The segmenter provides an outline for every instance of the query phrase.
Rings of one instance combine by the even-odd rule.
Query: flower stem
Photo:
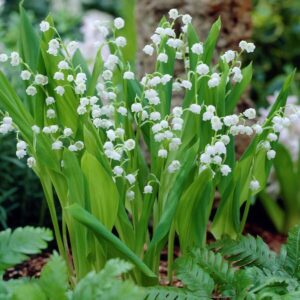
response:
[[[172,285],[173,275],[173,271],[174,253],[174,247],[175,231],[175,227],[173,222],[169,233],[168,242],[168,275],[169,285]]]

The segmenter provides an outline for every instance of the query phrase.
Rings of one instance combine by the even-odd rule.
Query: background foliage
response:
[[[253,0],[253,11],[252,15],[253,25],[253,40],[257,47],[253,59],[255,72],[253,79],[253,96],[254,100],[258,100],[262,103],[265,103],[266,97],[272,94],[279,89],[282,84],[285,75],[290,73],[295,68],[300,69],[300,53],[299,49],[300,39],[300,6],[298,0]],[[299,96],[300,76],[298,72],[295,77],[295,81],[292,93]]]

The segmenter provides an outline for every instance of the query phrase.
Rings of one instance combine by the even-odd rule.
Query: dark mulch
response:
[[[31,256],[30,259],[12,268],[7,269],[4,275],[4,280],[15,279],[22,277],[39,277],[41,270],[48,260],[51,254],[49,253],[43,253],[43,254]],[[281,234],[276,233],[271,228],[264,229],[258,225],[249,223],[246,226],[244,233],[248,233],[254,236],[260,236],[270,247],[273,251],[279,252],[282,244],[286,242],[287,237]],[[167,251],[163,250],[161,257],[161,262],[159,270],[160,272],[160,283],[163,285],[169,285],[167,273]],[[173,284],[175,286],[181,286],[181,282],[174,277]],[[179,255],[179,248],[175,246],[175,250],[174,261]],[[213,242],[212,236],[209,235],[208,238],[209,242]]]
[[[32,257],[22,263],[15,266],[11,268],[7,269],[4,275],[4,280],[17,279],[23,277],[39,277],[42,269],[43,267],[47,262],[51,254],[49,253],[42,253],[42,254],[30,256]]]

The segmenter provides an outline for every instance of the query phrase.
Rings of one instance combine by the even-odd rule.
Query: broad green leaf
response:
[[[278,143],[276,150],[276,156],[274,160],[274,165],[276,173],[276,176],[279,182],[282,196],[284,200],[284,204],[287,206],[286,209],[291,210],[295,210],[295,200],[297,199],[298,189],[298,184],[295,171],[295,167],[290,153],[283,144]]]
[[[101,49],[97,52],[93,69],[91,77],[89,81],[88,80],[87,94],[88,96],[92,96],[94,95],[98,79],[100,75],[103,68],[103,62],[101,54],[102,47]]]
[[[51,230],[43,228],[36,228],[28,226],[27,227],[15,229],[11,236],[9,245],[12,250],[17,252],[21,252],[25,254],[35,254],[40,252],[40,249],[43,249],[47,247],[47,241],[51,241],[53,237]]]
[[[24,105],[15,92],[6,78],[0,70],[0,96],[2,107],[7,111],[14,121],[14,122],[18,127],[22,135],[22,137],[28,144],[33,146],[33,133],[31,128],[34,124],[33,119],[24,106]],[[36,154],[38,159],[39,159],[53,171],[60,172],[59,162],[56,159],[56,154],[49,150],[51,149],[51,140],[43,135],[39,135],[38,140],[39,141],[36,145]]]
[[[236,164],[235,145],[234,141],[234,137],[230,137],[230,142],[227,146],[227,152],[226,159],[224,163],[225,164],[227,164],[233,171],[234,169]],[[232,179],[233,175],[232,172],[226,176],[221,176],[220,182],[218,184],[218,188],[219,190],[222,195],[230,183]]]
[[[129,112],[130,110],[131,112],[131,106],[135,101],[136,96],[141,97],[142,95],[142,88],[140,84],[137,80],[127,80],[127,87],[126,92],[127,90],[126,106]],[[143,133],[143,137],[148,147],[150,148],[150,127],[149,123],[147,123],[141,127],[141,129]],[[141,104],[146,105],[146,101],[145,101]]]
[[[21,56],[23,61],[27,64],[34,73],[38,73],[43,74],[45,73],[39,46],[40,41],[28,16],[21,3],[19,7],[20,7],[20,27],[19,48],[19,52]],[[44,92],[38,88],[38,93],[33,97],[28,95],[24,92],[24,102],[27,107],[34,118],[35,122],[38,126],[42,126],[44,117]],[[28,85],[26,83],[26,88]]]
[[[16,285],[13,290],[12,292],[13,296],[12,300],[46,300],[48,299],[41,289],[36,281],[25,281],[24,283]]]
[[[212,232],[216,238],[220,238],[223,234],[227,234],[234,238],[239,233],[240,229],[240,207],[250,196],[248,189],[250,180],[254,177],[258,177],[260,181],[260,188],[257,192],[263,189],[270,171],[272,161],[266,161],[261,149],[258,153],[257,150],[257,146],[261,141],[265,140],[270,130],[264,130],[263,133],[254,138],[244,153],[233,171],[232,181],[228,183],[227,188],[221,196],[222,198],[212,225]],[[280,93],[271,109],[264,127],[268,127],[271,123],[275,112],[286,104],[289,88],[293,78],[294,71],[286,80]]]
[[[103,148],[101,137],[98,133],[96,128],[87,123],[83,130],[84,142],[86,150],[96,158],[102,164],[105,169],[107,173],[111,172],[111,167],[106,156],[102,153],[104,153]]]
[[[229,67],[227,63],[223,63],[222,61],[223,65],[223,71],[221,77],[220,83],[217,88],[214,92],[214,98],[215,98],[214,102],[217,110],[217,115],[221,117],[225,115],[226,106],[225,99],[226,89],[229,72]]]
[[[182,282],[190,291],[197,292],[197,295],[201,295],[203,299],[207,298],[207,299],[211,298],[214,288],[215,284],[213,280],[208,273],[195,263],[195,262],[191,257],[187,256],[182,256],[177,259],[175,263],[176,277],[182,281]]]
[[[253,72],[252,63],[250,63],[247,67],[243,68],[242,71],[243,78],[241,82],[237,83],[233,86],[231,91],[227,96],[225,100],[226,114],[227,115],[229,115],[233,113],[235,108],[243,93],[248,86],[251,81]]]
[[[63,158],[64,164],[63,173],[65,176],[66,180],[68,184],[68,192],[70,203],[70,204],[75,203],[77,203],[84,207],[87,205],[85,203],[86,199],[84,177],[84,176],[81,170],[80,165],[78,161],[78,157],[72,152],[67,150],[64,150],[63,154]]]
[[[63,243],[62,238],[61,230],[59,225],[57,212],[54,199],[52,183],[50,178],[45,170],[45,168],[40,167],[39,165],[37,174],[40,179],[41,184],[44,192],[45,198],[46,199],[50,215],[53,227],[55,239],[57,244],[59,253],[62,257],[66,258],[66,255]]]
[[[294,71],[287,77],[281,90],[279,94],[268,115],[266,123],[265,122],[264,127],[271,125],[273,116],[280,108],[285,106],[286,105],[287,97],[288,97],[291,84],[295,75],[295,71]],[[257,145],[260,141],[265,140],[270,131],[268,130],[264,130],[263,133],[255,137],[247,148],[243,155],[242,156],[241,160],[253,154]]]
[[[190,70],[195,72],[198,61],[198,55],[192,52],[191,50],[192,46],[196,43],[199,43],[199,38],[195,29],[192,24],[189,24],[188,26],[187,35],[189,51]],[[200,56],[199,61],[201,61],[201,57]]]
[[[86,61],[82,55],[82,54],[79,49],[77,49],[72,58],[73,65],[75,69],[78,67],[80,71],[85,73],[87,77],[87,81],[88,83],[91,79],[91,75],[87,64]]]
[[[97,218],[109,229],[113,229],[112,228],[115,222],[118,210],[119,200],[119,195],[115,184],[111,176],[107,173],[103,167],[95,157],[87,152],[85,152],[82,158],[81,163],[81,167],[84,174],[88,189],[88,194],[91,212]]]
[[[57,86],[57,82],[53,79],[54,75],[57,70],[57,66],[60,61],[64,60],[64,58],[60,53],[56,56],[51,55],[47,53],[49,41],[55,36],[55,32],[51,29],[43,34],[42,39],[40,45],[42,56],[49,81],[47,87],[49,91],[49,95],[54,97],[56,100],[55,105],[57,113],[58,118],[64,127],[70,127],[76,135],[80,123],[78,121],[77,107],[79,104],[79,96],[74,93],[73,89],[69,86],[69,82],[67,80],[63,80],[58,83],[62,86],[65,86],[65,91],[63,96],[57,94],[53,91]],[[78,64],[81,58],[81,57],[78,51],[74,60],[74,65]]]
[[[146,300],[163,300],[167,299],[174,300],[198,300],[200,299],[207,300],[211,298],[206,298],[204,294],[202,292],[198,293],[195,293],[188,290],[184,288],[180,288],[165,286],[155,286],[147,289],[147,296]]]
[[[20,29],[20,44],[19,42],[20,49],[20,53],[25,62],[29,65],[32,70],[36,72],[38,64],[39,48],[39,40],[37,35],[33,27],[31,22],[28,17],[26,12],[23,7],[21,3],[19,7],[20,13],[20,20],[21,24]]]
[[[192,154],[191,156],[192,151],[186,153],[186,156],[184,162],[182,162],[181,172],[175,178],[173,185],[169,187],[169,192],[167,193],[163,211],[158,224],[155,230],[151,241],[145,255],[145,260],[150,263],[156,255],[157,258],[164,244],[166,238],[170,229],[175,216],[178,205],[182,192],[183,187],[187,179],[187,175],[190,171],[195,160]]]
[[[65,150],[63,154],[64,165],[63,172],[65,176],[68,188],[68,194],[69,204],[77,203],[83,207],[85,207],[88,205],[87,201],[85,183],[85,179],[80,166],[78,159],[74,153],[70,151]],[[72,247],[73,251],[72,251],[74,262],[78,277],[81,278],[89,272],[92,266],[87,262],[87,258],[91,250],[88,244],[87,231],[85,227],[77,222],[72,220],[68,220],[68,224],[70,235],[70,240]]]
[[[31,129],[31,125],[33,125],[33,119],[24,106],[24,105],[7,79],[4,74],[0,70],[0,89],[1,105],[9,114],[13,119],[16,125],[22,129],[22,133],[24,137],[29,141],[31,140],[33,135]]]
[[[287,255],[284,267],[290,275],[295,276],[299,281],[300,275],[300,226],[298,225],[289,231],[288,239],[286,247],[287,251]]]
[[[91,214],[76,204],[75,204],[65,209],[69,214],[78,221],[86,226],[95,234],[100,243],[107,242],[111,246],[121,255],[126,259],[130,261],[141,271],[152,280],[156,280],[156,276],[142,261],[137,255],[133,252],[120,240],[110,231],[98,220]]]
[[[92,271],[76,285],[72,296],[72,300],[93,299],[98,299],[101,294],[101,300],[108,300],[112,299],[117,300],[144,300],[143,289],[134,285],[131,281],[127,280],[122,280],[120,276],[125,277],[127,273],[131,270],[133,265],[118,258],[116,259],[112,259],[107,262],[104,267],[100,272],[96,273]]]
[[[219,17],[212,26],[207,38],[204,44],[204,52],[202,58],[203,62],[209,65],[211,62],[218,38],[220,33],[221,25],[221,20]]]
[[[47,247],[47,242],[52,241],[52,233],[49,229],[41,228],[36,228],[28,226],[23,228],[21,226],[13,231],[9,229],[0,232],[0,273],[9,267],[22,262],[29,257],[27,255],[40,253],[44,249]]]
[[[207,224],[211,210],[213,198],[213,191],[211,170],[207,169],[199,175],[183,194],[178,205],[175,219],[176,225],[176,230],[179,236],[181,250],[184,254],[188,248],[195,246],[201,246],[206,239],[206,230]]]
[[[160,47],[160,51],[161,53],[165,52],[167,54],[168,58],[168,62],[166,63],[161,62],[157,62],[157,66],[156,71],[163,75],[169,74],[173,79],[174,72],[175,56],[176,52],[174,48],[169,47],[166,43],[167,41],[167,37],[165,37],[162,41]],[[170,80],[167,84],[163,85],[161,84],[159,85],[157,91],[158,89],[159,97],[161,102],[158,106],[158,109],[163,117],[170,113],[172,94],[172,80]]]
[[[41,273],[41,278],[40,276],[39,284],[43,290],[49,300],[54,300],[58,299],[63,300],[67,299],[66,294],[68,287],[68,277],[66,264],[64,260],[56,253],[54,253],[43,269]]]
[[[117,31],[117,36],[124,36],[127,41],[127,45],[122,49],[122,53],[125,60],[129,62],[132,68],[134,68],[135,64],[137,49],[137,35],[136,20],[135,15],[136,11],[135,10],[136,0],[123,0],[119,2],[118,10],[119,14],[125,21],[126,26],[120,30]]]

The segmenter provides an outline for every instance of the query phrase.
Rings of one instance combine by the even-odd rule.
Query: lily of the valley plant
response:
[[[125,20],[117,17],[110,28],[100,23],[94,25],[107,36],[110,54],[106,61],[101,60],[101,45],[91,73],[73,41],[66,43],[61,39],[50,16],[40,24],[40,34],[36,34],[21,7],[20,51],[0,55],[0,60],[20,69],[20,80],[24,81],[24,94],[19,97],[4,74],[0,73],[0,105],[3,109],[0,133],[16,132],[17,158],[25,159],[40,179],[48,204],[60,253],[68,263],[70,276],[74,283],[90,271],[101,269],[109,258],[118,256],[129,260],[136,266],[131,275],[136,282],[143,284],[156,283],[161,250],[168,246],[169,274],[172,270],[174,238],[178,234],[181,252],[185,254],[189,247],[205,245],[207,228],[216,191],[221,196],[218,208],[212,220],[211,231],[217,239],[226,234],[234,238],[242,232],[253,197],[265,186],[271,165],[276,153],[276,141],[281,130],[300,117],[296,110],[291,119],[282,116],[293,73],[289,77],[263,125],[255,122],[256,112],[252,107],[235,115],[236,105],[251,79],[252,71],[251,64],[242,69],[241,56],[254,51],[255,45],[241,40],[238,51],[228,50],[218,59],[214,59],[214,52],[221,26],[219,19],[213,25],[206,41],[200,42],[188,15],[181,15],[173,8],[169,14],[169,19],[163,18],[151,38],[150,44],[144,47],[145,55],[157,56],[153,72],[138,79],[128,63],[124,60],[122,52],[128,41],[121,35]],[[254,136],[240,160],[235,157],[234,143],[236,135]],[[174,77],[174,62],[184,64],[185,74],[179,78]],[[62,224],[58,221],[54,194],[56,194],[62,211]],[[171,104],[174,96],[183,98],[178,107]],[[180,34],[174,31],[175,22],[182,25]]]

